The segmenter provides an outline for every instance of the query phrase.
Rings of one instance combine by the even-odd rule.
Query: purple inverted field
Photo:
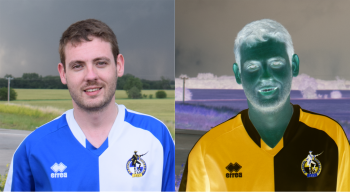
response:
[[[175,127],[183,129],[202,130],[208,130],[213,127],[217,125],[230,118],[239,112],[239,110],[231,109],[232,108],[222,107],[208,106],[197,104],[188,104],[176,103],[175,106],[176,115],[175,116]]]
[[[182,129],[202,130],[206,131],[234,116],[242,110],[248,108],[246,98],[243,90],[235,90],[199,89],[189,89],[192,93],[192,100],[188,101],[184,104],[177,101],[175,104],[175,127]],[[300,91],[293,90],[291,93],[291,103],[300,105],[304,109],[325,115],[326,115],[334,119],[341,124],[349,139],[350,137],[350,90],[340,91],[342,95],[342,99],[303,99]],[[317,92],[317,94],[330,94],[332,90],[322,90]]]

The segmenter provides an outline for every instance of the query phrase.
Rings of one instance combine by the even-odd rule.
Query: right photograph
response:
[[[176,191],[350,191],[350,67],[348,63],[350,58],[350,27],[346,24],[350,15],[347,9],[350,5],[349,1],[310,0],[282,1],[273,0],[261,1],[233,1],[175,0],[175,135],[176,140],[175,157]]]

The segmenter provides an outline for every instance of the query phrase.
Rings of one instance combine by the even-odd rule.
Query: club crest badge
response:
[[[309,151],[309,153],[307,157],[303,160],[301,165],[301,169],[304,175],[305,175],[309,178],[311,178],[319,176],[321,172],[322,168],[321,162],[316,158],[318,156],[322,154],[323,152],[319,153],[321,154],[313,155],[312,152],[314,151]]]
[[[132,157],[127,161],[126,165],[126,169],[129,174],[134,178],[135,177],[142,177],[146,173],[147,167],[146,163],[141,157],[147,154],[148,152],[144,153],[146,154],[138,155],[136,150],[134,153]]]

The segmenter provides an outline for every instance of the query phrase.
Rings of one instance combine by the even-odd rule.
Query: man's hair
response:
[[[119,53],[119,49],[116,36],[115,35],[108,25],[98,20],[94,19],[88,19],[86,20],[79,21],[69,26],[67,30],[62,34],[59,45],[59,50],[60,58],[65,70],[65,54],[64,50],[66,45],[70,43],[74,46],[84,41],[92,41],[92,39],[89,39],[89,36],[92,36],[100,38],[105,41],[110,43],[115,62]]]
[[[261,42],[265,42],[272,38],[283,43],[285,43],[288,56],[289,56],[290,63],[292,66],[292,58],[294,51],[292,40],[290,35],[286,29],[279,23],[273,20],[267,19],[261,19],[263,20],[258,20],[250,23],[244,26],[242,30],[238,33],[235,40],[234,49],[235,59],[241,72],[240,60],[241,58],[240,49],[243,44],[246,44],[249,48]]]

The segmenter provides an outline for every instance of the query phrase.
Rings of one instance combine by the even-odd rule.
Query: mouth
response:
[[[264,87],[258,90],[259,93],[263,95],[270,95],[274,93],[275,93],[275,91],[279,88],[271,86],[270,86],[268,87]]]
[[[94,92],[102,89],[102,87],[98,88],[93,88],[85,89],[84,92]]]
[[[86,88],[83,90],[85,94],[91,97],[96,97],[101,91],[102,87],[90,87]]]

